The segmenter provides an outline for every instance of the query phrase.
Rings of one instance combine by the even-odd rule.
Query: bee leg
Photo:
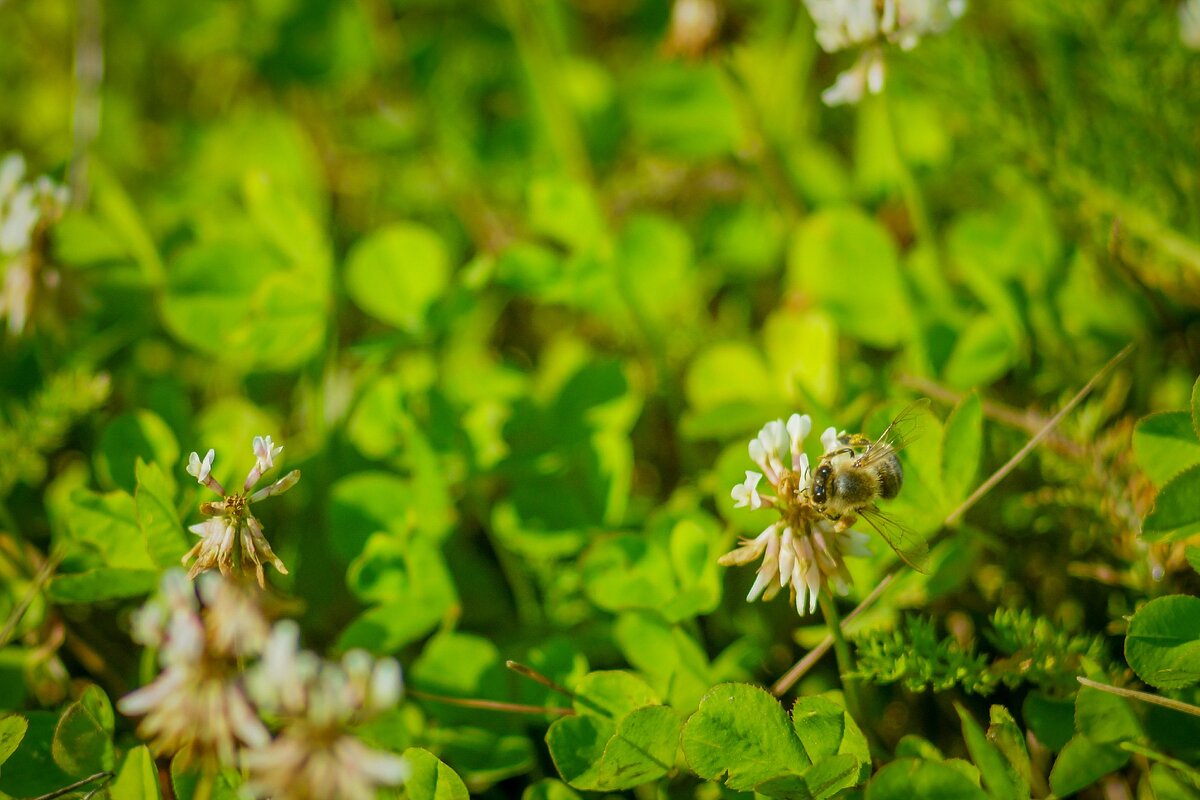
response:
[[[847,514],[841,516],[836,522],[834,528],[836,532],[840,533],[849,529],[857,521],[857,517],[852,514]]]

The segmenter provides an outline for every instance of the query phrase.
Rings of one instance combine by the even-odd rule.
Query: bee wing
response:
[[[929,548],[925,540],[918,534],[900,523],[874,506],[869,506],[858,513],[885,541],[906,564],[915,570],[924,574],[929,573]]]
[[[930,404],[929,398],[921,398],[909,404],[897,415],[879,437],[873,441],[856,461],[856,466],[864,467],[885,456],[898,451],[905,447],[920,435],[924,421],[924,414]]]

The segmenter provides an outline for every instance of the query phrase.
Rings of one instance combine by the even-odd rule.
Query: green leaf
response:
[[[16,714],[8,714],[0,718],[0,766],[8,759],[19,746],[29,726],[27,721],[23,716]]]
[[[1015,771],[1022,787],[1032,786],[1032,766],[1024,735],[1007,709],[1000,705],[992,705],[990,709],[990,721],[987,737],[1001,752]]]
[[[695,314],[699,303],[696,275],[693,265],[692,243],[686,231],[677,223],[665,217],[644,215],[631,218],[622,230],[617,245],[617,272],[629,303],[635,308],[640,319],[652,328],[651,333],[657,336],[677,332],[669,328],[673,322],[685,322]]]
[[[132,493],[137,483],[135,468],[138,461],[172,465],[178,463],[180,456],[179,446],[171,429],[159,416],[148,410],[138,410],[117,417],[103,431],[94,457],[99,482],[107,488],[118,487]]]
[[[343,630],[338,640],[337,649],[363,648],[377,654],[391,653],[431,632],[458,601],[457,593],[444,558],[438,547],[422,537],[414,537],[403,543],[395,535],[379,533],[368,539],[361,555],[351,565],[347,577],[348,586],[359,598],[380,604],[362,613]]]
[[[854,207],[836,207],[811,214],[800,223],[791,246],[788,262],[788,289],[803,293],[835,319],[840,329],[852,338],[876,347],[895,347],[907,340],[913,329],[908,300],[908,291],[901,276],[895,245],[886,229],[879,222]]]
[[[300,365],[318,351],[325,337],[329,291],[326,281],[313,280],[310,269],[294,269],[284,257],[264,242],[229,240],[201,242],[181,251],[167,270],[168,287],[159,307],[164,327],[180,342],[241,369],[259,368],[282,371]]]
[[[496,782],[512,776],[526,773],[533,768],[535,761],[532,743],[524,733],[506,734],[474,727],[440,728],[431,738],[431,742],[437,744],[448,761],[454,764],[456,770],[472,792],[481,792]]]
[[[592,192],[587,184],[560,177],[535,179],[529,186],[529,219],[532,229],[574,250],[584,250],[598,243],[605,234],[606,226],[602,215]]]
[[[348,562],[362,553],[369,537],[376,532],[387,531],[402,542],[416,526],[410,484],[391,472],[357,472],[339,479],[331,488],[329,503],[330,530],[334,532],[331,544],[334,553]]]
[[[696,411],[705,411],[743,402],[760,404],[769,398],[776,383],[772,377],[761,353],[751,345],[734,342],[719,342],[710,345],[695,356],[686,373],[684,390],[689,406]]]
[[[659,542],[645,535],[623,534],[598,540],[584,555],[580,567],[586,592],[589,599],[599,607],[610,611],[662,607],[674,597],[677,590],[668,552]]]
[[[496,645],[481,636],[448,631],[438,633],[427,642],[405,677],[418,690],[451,697],[508,700],[509,674],[503,665]],[[467,725],[478,724],[478,712],[447,704],[431,704],[427,708],[429,715],[445,723]],[[466,776],[466,771],[457,760],[451,759]]]
[[[355,244],[347,258],[345,281],[348,294],[358,307],[376,319],[411,333],[419,333],[424,329],[429,308],[444,292],[449,282],[451,270],[449,256],[440,237],[431,229],[415,223],[396,223],[377,230]]]
[[[1193,532],[1200,523],[1200,464],[1196,464],[1169,480],[1159,491],[1153,508],[1143,521],[1142,537],[1148,542],[1178,539]]]
[[[1055,795],[1062,797],[1072,794],[1092,784],[1106,775],[1124,766],[1130,758],[1130,753],[1115,746],[1094,743],[1082,733],[1072,738],[1061,751],[1053,766],[1049,779],[1051,788]]]
[[[629,95],[627,108],[635,146],[687,160],[703,160],[731,153],[741,139],[741,125],[737,106],[726,86],[720,70],[711,63],[691,63],[653,59],[650,65],[628,76]]]
[[[197,765],[183,766],[184,759],[178,754],[172,758],[170,766],[171,782],[177,800],[202,800],[205,796],[210,800],[244,800],[244,795],[238,790],[243,782],[241,774],[233,769],[224,769],[217,773],[211,784],[210,793],[199,798],[196,791],[199,780],[201,767]]]
[[[1200,788],[1194,775],[1191,781],[1187,780],[1182,773],[1160,764],[1156,764],[1151,767],[1149,782],[1154,800],[1200,800]]]
[[[839,703],[827,696],[811,695],[798,699],[791,711],[793,726],[809,760],[817,765],[836,755],[851,755],[855,760],[855,769],[847,776],[848,780],[837,785],[838,790],[866,780],[870,774],[871,757],[867,740],[849,712]]]
[[[0,792],[16,797],[34,797],[54,791],[73,782],[73,778],[59,767],[52,755],[52,745],[58,718],[57,714],[44,711],[30,711],[23,714],[27,722],[27,730],[17,747],[6,760],[0,773]]]
[[[112,800],[159,800],[161,794],[158,778],[158,772],[152,755],[147,747],[143,745],[134,748],[127,753],[117,770],[115,777],[108,790]]]
[[[673,709],[662,705],[651,687],[638,677],[623,671],[600,671],[587,674],[577,685],[573,702],[577,715],[556,720],[547,732],[546,741],[561,776],[575,789],[609,791],[630,788],[665,775],[674,763],[683,718]]]
[[[449,767],[428,751],[420,748],[409,748],[404,753],[404,757],[408,762],[412,772],[404,785],[405,792],[410,800],[468,800],[469,793],[461,778]]]
[[[113,709],[105,693],[98,686],[90,685],[78,699],[66,708],[56,727],[52,744],[52,754],[55,761],[64,772],[78,778],[113,769],[114,757],[112,738],[114,725]]]
[[[1042,744],[1052,751],[1058,751],[1070,740],[1074,733],[1074,702],[1068,698],[1052,698],[1038,692],[1032,692],[1027,695],[1022,708],[1023,717],[1027,726]]]
[[[1188,467],[1200,462],[1200,439],[1193,428],[1192,416],[1186,411],[1154,413],[1139,420],[1134,429],[1132,441],[1133,451],[1138,464],[1154,484],[1160,487]]]
[[[955,706],[962,724],[964,738],[969,752],[981,775],[982,780],[990,795],[998,800],[1027,800],[1030,795],[1029,786],[1021,779],[1013,765],[1004,757],[998,747],[988,739],[980,725],[962,705],[956,703]]]
[[[580,795],[561,781],[553,779],[543,779],[525,788],[520,800],[580,800]]]
[[[141,570],[103,567],[83,572],[56,576],[48,583],[47,594],[50,600],[57,603],[88,603],[114,599],[137,597],[152,592],[158,583],[160,572],[156,570]]]
[[[794,733],[786,713],[775,698],[760,688],[746,684],[726,683],[714,687],[703,699],[698,709],[683,727],[682,744],[685,757],[694,772],[708,780],[724,780],[729,789],[746,792],[767,781],[792,774],[801,776],[810,763],[800,741]]]
[[[970,390],[993,383],[1003,375],[1016,363],[1019,352],[1017,342],[1008,328],[997,318],[987,313],[975,317],[958,336],[943,371],[946,382],[955,389]]]
[[[146,543],[139,526],[133,497],[122,491],[101,494],[78,488],[72,493],[64,516],[67,530],[72,546],[66,565],[72,563],[72,557],[78,554],[82,558],[90,557],[106,567],[156,571],[156,566],[146,549]]]
[[[1200,440],[1200,377],[1198,377],[1193,386],[1190,401],[1191,420],[1192,422],[1193,432]]]
[[[982,431],[983,423],[982,406],[977,392],[971,392],[957,405],[945,423],[942,445],[942,481],[945,503],[951,508],[958,505],[972,489],[978,471],[983,443]]]
[[[896,760],[882,768],[867,786],[864,800],[911,800],[916,797],[925,800],[988,800],[988,796],[977,783],[949,762],[944,762],[903,758]]]
[[[188,549],[182,526],[173,501],[174,488],[158,464],[148,464],[139,457],[135,466],[137,484],[134,494],[135,509],[138,525],[145,539],[147,550],[155,563],[162,568],[178,566],[180,559]]]
[[[1125,643],[1125,654],[1127,661],[1141,680],[1159,689],[1176,689],[1189,686],[1200,681],[1200,598],[1182,595],[1172,595],[1154,599],[1137,611],[1130,622]]]
[[[657,693],[667,697],[671,705],[681,710],[693,710],[712,684],[711,671],[705,652],[683,628],[669,623],[653,611],[635,611],[622,614],[618,619],[614,629],[614,638],[629,663],[647,676]]]
[[[1141,725],[1130,703],[1125,698],[1089,687],[1082,687],[1076,695],[1076,730],[1096,744],[1114,744],[1139,738],[1142,733]]]
[[[682,719],[674,709],[660,705],[646,705],[612,718],[593,713],[557,719],[547,732],[546,741],[556,768],[567,783],[578,789],[598,791],[613,791],[632,788],[665,775],[674,765]],[[601,699],[594,696],[577,707],[582,710]]]
[[[1191,567],[1198,573],[1200,573],[1200,547],[1192,545],[1188,545],[1185,549],[1185,557]]]

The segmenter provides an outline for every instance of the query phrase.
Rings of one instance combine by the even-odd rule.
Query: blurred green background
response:
[[[41,253],[29,325],[2,343],[4,529],[43,551],[66,541],[65,574],[118,564],[113,554],[73,548],[72,520],[95,492],[134,491],[136,457],[161,465],[186,523],[199,497],[181,469],[189,451],[215,448],[222,482],[250,466],[250,436],[271,433],[304,480],[262,518],[291,575],[278,580],[313,645],[399,654],[413,686],[437,693],[543,704],[553,695],[504,671],[501,660],[516,657],[569,684],[590,667],[634,667],[685,712],[718,680],[774,681],[822,631],[801,627],[786,602],[746,606],[750,572],[717,568],[716,557],[766,523],[732,507],[728,491],[749,465],[744,444],[765,421],[801,410],[821,428],[872,429],[908,397],[931,396],[939,420],[974,390],[983,398],[984,437],[961,459],[936,421],[907,457],[909,481],[893,512],[925,535],[1125,344],[1136,350],[1061,429],[937,549],[932,577],[912,576],[867,622],[887,625],[906,607],[961,621],[967,639],[994,608],[1027,608],[1072,632],[1111,637],[1141,598],[1197,585],[1180,550],[1135,539],[1160,474],[1130,457],[1131,421],[1151,411],[1185,408],[1200,364],[1200,54],[1183,46],[1175,6],[1156,0],[973,2],[956,25],[907,52],[888,47],[886,90],[857,106],[825,108],[819,95],[854,56],[821,53],[799,0],[728,0],[702,37],[680,25],[669,0],[36,0],[0,0],[0,149],[69,184],[75,194]],[[536,722],[431,705],[406,717],[404,736],[433,747],[478,791],[514,792],[551,769]],[[134,675],[119,597],[59,595],[73,626],[88,629],[115,674]],[[911,732],[958,742],[950,701],[897,692],[880,701],[883,741]],[[855,600],[873,588],[889,557],[880,546],[876,559],[856,568]],[[805,692],[836,685],[832,662],[808,677]],[[1022,693],[992,699],[1019,708]]]

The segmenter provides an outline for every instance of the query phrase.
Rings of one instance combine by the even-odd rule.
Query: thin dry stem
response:
[[[572,709],[524,705],[504,702],[470,698],[458,698],[433,694],[410,689],[406,691],[410,697],[449,705],[508,713],[532,715],[573,716],[576,712]]]

